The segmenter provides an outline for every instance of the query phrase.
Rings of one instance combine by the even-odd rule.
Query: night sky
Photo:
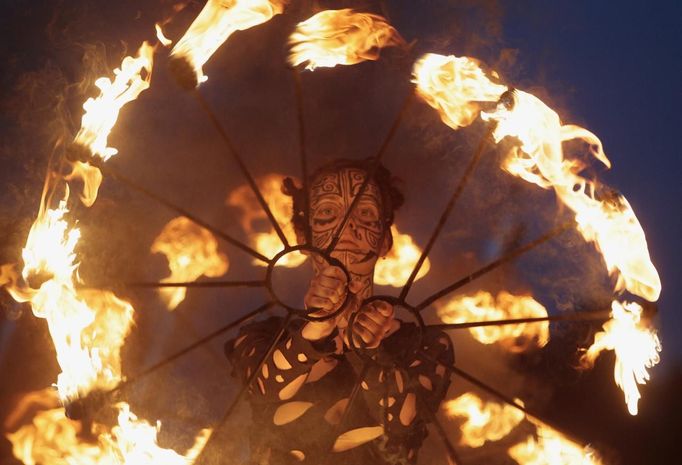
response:
[[[479,349],[466,338],[455,341],[465,367],[480,366],[488,380],[507,372],[510,386],[518,387],[549,419],[603,450],[613,463],[640,464],[674,463],[670,455],[679,441],[680,392],[682,380],[681,262],[681,160],[679,146],[682,69],[682,6],[677,2],[403,0],[383,1],[320,1],[324,7],[363,6],[387,13],[393,24],[413,46],[413,57],[426,52],[478,56],[520,89],[531,90],[557,110],[565,123],[582,124],[599,136],[614,167],[597,177],[626,195],[646,232],[651,256],[664,284],[656,318],[663,346],[662,360],[644,389],[639,417],[630,417],[612,380],[612,358],[603,357],[593,371],[580,376],[570,367],[577,343],[591,334],[559,327],[542,355],[499,360],[495,352],[467,362]],[[143,39],[152,39],[150,29],[172,2],[122,0],[118,2],[89,0],[16,2],[4,0],[0,17],[0,264],[16,260],[36,210],[48,156],[59,134],[73,134],[80,120],[80,106],[92,88],[75,85],[108,72]],[[131,112],[124,110],[110,142],[121,151],[117,166],[237,235],[241,233],[223,204],[226,193],[243,182],[234,169],[225,181],[225,164],[204,162],[219,159],[222,148],[193,101],[178,90],[160,57],[152,86]],[[257,175],[271,170],[296,174],[295,115],[289,77],[281,65],[282,41],[296,20],[285,16],[257,29],[236,34],[205,68],[210,79],[202,89],[226,125],[234,130],[237,147],[247,153]],[[383,61],[304,76],[310,149],[314,162],[349,153],[370,156],[408,90],[409,58],[387,52]],[[529,240],[544,231],[557,210],[552,196],[500,175],[491,157],[463,199],[461,211],[449,225],[434,255],[457,256],[456,265],[434,262],[433,282],[420,282],[414,292],[425,294],[501,252],[510,234]],[[89,244],[82,249],[83,275],[101,283],[130,278],[160,279],[164,271],[164,261],[148,254],[149,245],[170,214],[105,181],[99,201],[80,223]],[[437,205],[462,168],[458,157],[468,155],[481,127],[454,134],[423,104],[408,118],[395,143],[395,173],[405,180],[407,203],[397,220],[423,244],[439,211]],[[481,282],[481,286],[507,286],[536,291],[552,313],[570,296],[572,309],[584,310],[603,300],[603,274],[592,250],[582,244],[567,250],[563,241]],[[168,316],[151,294],[133,297],[136,308],[144,308],[127,352],[129,366],[140,368],[233,318],[225,309],[253,307],[254,294],[191,294],[181,310],[195,333]],[[0,292],[0,419],[18,392],[46,387],[57,373],[44,326]],[[218,341],[202,361],[177,367],[171,372],[179,382],[161,385],[168,393],[154,391],[157,381],[138,389],[134,398],[144,412],[180,432],[186,412],[178,406],[177,418],[166,413],[168,402],[176,402],[208,422],[221,408],[217,402],[234,394],[234,388],[216,380],[210,362],[225,341]],[[203,2],[193,2],[178,22],[169,26],[169,35],[177,39]],[[245,258],[230,250],[231,272],[251,267]],[[187,379],[207,379],[196,392],[186,393]],[[547,259],[555,259],[563,267],[548,268]],[[586,290],[574,294],[565,290],[577,285]],[[472,463],[504,463],[479,458]],[[534,208],[542,219],[533,223]],[[558,359],[565,370],[554,369]]]

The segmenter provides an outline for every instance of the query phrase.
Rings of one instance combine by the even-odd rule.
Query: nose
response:
[[[348,222],[348,226],[346,229],[351,235],[353,237],[356,239],[360,239],[359,229],[358,231],[357,225],[354,218],[350,217]]]

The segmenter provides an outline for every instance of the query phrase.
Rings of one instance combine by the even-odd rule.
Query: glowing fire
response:
[[[253,247],[260,253],[271,258],[283,249],[283,244],[274,229],[270,226],[266,215],[249,186],[244,184],[231,192],[226,201],[227,205],[241,209],[241,224]],[[297,239],[293,224],[291,220],[293,207],[291,198],[282,192],[282,187],[284,176],[280,174],[272,173],[257,179],[257,185],[287,239],[290,244],[297,244]],[[277,266],[296,267],[302,264],[306,260],[306,256],[297,252],[288,254],[277,262]],[[252,263],[259,266],[267,266],[267,264],[255,259]],[[262,231],[263,227],[267,228],[267,231]]]
[[[614,373],[616,383],[624,392],[627,406],[631,415],[636,415],[638,411],[638,401],[641,397],[637,385],[646,383],[649,379],[648,369],[659,363],[661,347],[659,339],[654,329],[645,324],[641,319],[642,307],[636,303],[621,303],[615,300],[612,304],[611,319],[603,324],[603,330],[595,335],[594,342],[581,358],[581,363],[586,367],[591,367],[599,355],[605,350],[614,350],[616,358]]]
[[[493,134],[497,142],[508,136],[519,139],[520,145],[511,149],[502,167],[512,174],[544,188],[553,188],[561,202],[574,212],[579,231],[587,241],[594,242],[603,255],[608,271],[617,277],[615,290],[619,292],[625,290],[651,301],[657,301],[661,290],[660,278],[650,258],[644,232],[631,207],[623,196],[610,194],[598,199],[598,186],[579,175],[584,167],[582,163],[564,158],[562,142],[580,140],[588,144],[592,155],[609,168],[610,163],[603,151],[600,141],[595,135],[580,127],[562,124],[558,115],[533,95],[515,89],[513,93],[513,105],[500,103],[494,112],[481,114],[483,118],[497,123]]]
[[[411,236],[400,233],[395,225],[391,225],[391,230],[393,237],[393,247],[386,256],[378,261],[375,268],[374,283],[381,285],[389,285],[395,287],[402,287],[409,277],[420,256],[422,251],[414,242]],[[416,277],[415,281],[426,275],[430,269],[430,262],[427,257],[421,267]]]
[[[303,22],[299,23],[289,39],[291,48],[288,60],[293,67],[307,62],[306,69],[313,70],[317,67],[333,67],[337,65],[351,65],[370,60],[378,60],[382,48],[390,46],[404,46],[405,42],[395,29],[383,17],[373,14],[355,12],[349,9],[325,10],[320,12]]]
[[[481,110],[481,104],[487,102],[496,102],[508,87],[496,83],[487,77],[478,60],[467,57],[445,56],[434,54],[426,54],[417,61],[413,69],[413,81],[416,85],[417,94],[438,112],[443,122],[454,129],[470,125],[478,116]]]
[[[172,44],[172,40],[171,40],[165,36],[164,31],[163,33],[162,25],[156,22],[155,26],[155,30],[157,38],[157,39],[164,47],[168,47]]]
[[[510,405],[493,402],[485,402],[479,397],[472,393],[467,393],[457,398],[447,401],[443,406],[450,417],[463,417],[464,421],[460,428],[461,437],[460,444],[470,447],[480,447],[487,441],[497,441],[505,437],[525,418],[525,413]]]
[[[88,99],[83,105],[85,112],[82,118],[81,127],[74,139],[74,143],[88,150],[91,155],[96,156],[105,161],[117,153],[116,149],[108,146],[108,137],[118,118],[121,108],[127,103],[136,99],[141,92],[149,88],[152,74],[154,48],[144,41],[139,49],[136,57],[128,56],[123,59],[120,68],[114,70],[115,77],[113,81],[106,77],[99,78],[95,83],[101,92],[97,97]],[[102,178],[99,169],[86,162],[77,162],[72,164],[72,172],[67,179],[80,178],[84,184],[83,194],[80,198],[86,206],[91,206],[95,201]]]
[[[602,465],[603,463],[592,448],[580,445],[570,440],[554,429],[531,418],[527,419],[537,427],[535,435],[528,437],[525,441],[515,445],[508,449],[508,455],[520,465]]]
[[[495,299],[491,293],[480,291],[473,295],[456,297],[438,308],[438,315],[446,323],[459,323],[513,319],[547,317],[547,312],[544,306],[529,296],[516,296],[504,291],[500,292]],[[524,323],[494,326],[473,327],[469,329],[473,337],[483,344],[499,343],[508,350],[517,353],[523,352],[530,349],[543,347],[549,340],[549,322],[543,322]]]
[[[227,271],[229,266],[228,257],[218,251],[218,242],[211,232],[197,225],[186,217],[177,217],[166,224],[151,246],[151,253],[161,253],[166,256],[171,274],[169,277],[162,279],[162,282],[193,282],[201,276],[214,277],[223,276]],[[173,310],[184,300],[186,293],[186,287],[160,288],[159,291],[169,310]]]
[[[282,13],[286,0],[209,0],[183,37],[178,42],[172,50],[171,55],[179,59],[185,60],[193,72],[194,85],[205,82],[207,78],[203,73],[202,67],[219,47],[236,31],[245,30],[269,21],[274,15]]]
[[[210,430],[201,430],[195,439],[194,444],[183,456],[172,450],[159,447],[156,441],[158,426],[154,427],[144,420],[139,420],[130,410],[128,404],[122,403],[117,406],[118,410],[118,425],[109,430],[103,425],[95,424],[94,429],[100,432],[96,442],[90,442],[81,438],[82,428],[81,423],[65,418],[63,409],[43,410],[33,418],[32,424],[23,426],[15,432],[7,435],[11,443],[14,456],[27,465],[77,464],[82,465],[133,465],[148,464],[171,465],[191,465],[198,456],[210,435]]]
[[[131,305],[108,291],[77,287],[75,257],[74,250],[80,237],[79,229],[70,228],[63,216],[68,212],[66,205],[69,191],[56,209],[42,208],[30,231],[22,256],[24,261],[23,278],[31,287],[20,284],[17,276],[11,276],[12,267],[3,267],[8,292],[19,302],[29,301],[35,316],[46,319],[57,354],[57,360],[62,370],[58,377],[57,384],[60,396],[65,401],[73,400],[95,388],[111,389],[121,380],[120,349],[132,325],[134,311]]]

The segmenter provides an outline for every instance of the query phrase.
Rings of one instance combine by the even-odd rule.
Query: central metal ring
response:
[[[350,275],[341,261],[312,246],[306,245],[296,245],[285,248],[274,256],[268,263],[265,279],[265,284],[270,294],[275,302],[289,312],[301,317],[309,321],[325,321],[334,318],[343,312],[352,297],[350,291],[347,291],[344,300],[339,308],[335,311],[327,315],[321,316],[314,316],[313,314],[321,310],[318,308],[310,308],[308,309],[295,307],[287,303],[276,294],[272,282],[272,278],[274,270],[278,262],[285,256],[291,253],[298,252],[306,252],[320,256],[331,266],[337,267],[341,269],[346,277],[347,283],[350,283]]]

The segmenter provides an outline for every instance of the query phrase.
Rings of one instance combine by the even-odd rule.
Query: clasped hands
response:
[[[360,307],[360,303],[354,295],[353,283],[348,283],[346,275],[339,267],[328,266],[312,279],[305,297],[305,307],[318,309],[312,316],[320,317],[331,314],[337,311],[347,298],[347,293],[351,292],[348,309],[337,316],[324,321],[312,321],[307,323],[302,330],[302,336],[309,340],[319,340],[331,334],[341,320],[347,320],[350,313],[358,311],[351,332],[347,337],[353,337],[353,341],[356,347],[360,347],[362,341],[366,347],[372,349],[377,347],[392,327],[394,319],[394,310],[392,305],[382,300],[375,300]]]

